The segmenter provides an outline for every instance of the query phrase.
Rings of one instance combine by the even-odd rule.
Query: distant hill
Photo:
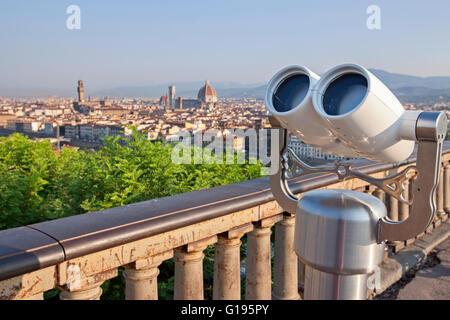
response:
[[[433,89],[445,89],[450,88],[450,77],[441,76],[437,77],[420,77],[401,74],[391,73],[383,70],[373,69],[369,69],[373,74],[381,80],[392,90],[404,87],[423,87]]]
[[[267,87],[266,85],[262,85],[262,86],[246,88],[238,88],[220,89],[216,89],[217,93],[219,97],[228,98],[245,98],[243,97],[250,98],[263,98]]]
[[[404,102],[408,102],[431,101],[445,99],[450,100],[450,77],[441,76],[433,77],[420,77],[387,72],[387,71],[376,69],[368,69],[383,82]],[[186,98],[196,98],[199,89],[204,85],[204,81],[194,81],[192,82],[182,82],[166,83],[148,86],[124,86],[90,92],[88,91],[86,95],[99,98],[107,96],[110,97],[150,97],[157,98],[167,93],[169,85],[176,85],[176,96],[182,96]],[[263,99],[266,88],[266,84],[261,83],[257,84],[244,84],[236,82],[211,82],[212,86],[216,89],[219,98],[254,98]],[[0,88],[0,96],[47,96],[51,94],[56,94],[64,96],[68,96],[75,95],[75,89],[69,91],[56,88],[47,89],[41,88]]]
[[[401,100],[411,102],[427,97],[433,99],[442,96],[446,96],[450,95],[450,77],[421,77],[392,73],[383,70],[373,69],[369,70],[388,86]],[[205,83],[199,80],[195,82],[182,82],[168,83],[152,86],[128,87],[119,87],[93,93],[94,96],[127,97],[159,97],[167,92],[168,85],[176,85],[176,96],[190,97],[195,98],[200,87]],[[226,98],[254,98],[263,99],[266,88],[266,84],[252,85],[233,82],[213,82],[211,83],[216,90],[219,97]]]
[[[428,100],[433,99],[437,99],[441,96],[450,101],[450,77],[421,77],[392,73],[383,70],[373,69],[369,69],[372,73],[382,81],[389,88],[397,95],[400,100],[411,102],[419,101],[422,99]],[[264,94],[266,89],[266,85],[250,88],[233,88],[222,90],[219,96],[224,97],[234,97],[239,98],[243,97],[256,98],[264,98]]]
[[[186,98],[196,98],[199,90],[206,83],[203,81],[197,81],[193,82],[180,82],[168,83],[151,86],[127,86],[112,88],[107,90],[97,91],[92,94],[94,96],[101,97],[105,96],[112,97],[152,97],[157,98],[167,93],[169,85],[174,85],[176,88],[176,96],[182,96]],[[255,88],[252,88],[258,84],[243,84],[235,82],[211,82],[212,85],[216,90],[219,97],[229,97],[236,93],[239,97],[243,91]]]
[[[450,101],[450,88],[446,89],[432,89],[424,87],[403,87],[397,89],[393,91],[401,102],[410,103],[418,103],[422,102],[427,103],[446,102]]]
[[[397,96],[446,96],[450,95],[450,88],[442,89],[435,89],[424,87],[419,87],[403,87],[395,89],[394,90]]]

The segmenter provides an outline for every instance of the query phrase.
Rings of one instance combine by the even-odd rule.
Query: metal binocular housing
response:
[[[305,266],[305,299],[362,299],[366,297],[367,291],[365,280],[383,260],[385,240],[401,241],[412,238],[424,231],[433,220],[436,210],[435,192],[438,183],[443,141],[447,132],[447,118],[443,112],[406,111],[393,93],[377,78],[365,68],[354,64],[345,64],[333,68],[320,77],[307,68],[300,66],[289,66],[277,72],[269,82],[265,98],[272,127],[280,129],[279,140],[280,161],[277,172],[270,177],[271,188],[275,198],[285,211],[296,215],[295,251]],[[289,157],[303,176],[320,172],[335,174],[340,181],[350,178],[359,178],[375,186],[396,199],[411,206],[409,217],[401,222],[388,219],[384,205],[378,198],[359,192],[337,189],[309,191],[299,199],[290,191],[288,183]],[[399,163],[405,160],[412,154],[417,143],[416,163],[389,177],[377,179],[353,169],[351,162],[336,162],[327,166],[313,167],[301,160],[289,147],[288,139],[290,133],[306,143],[326,153],[348,158],[364,158],[378,162]],[[404,182],[412,178],[412,191],[407,200],[404,196]]]

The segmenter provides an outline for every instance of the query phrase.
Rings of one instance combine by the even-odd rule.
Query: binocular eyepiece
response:
[[[320,77],[305,67],[299,66],[291,66],[284,68],[275,74],[269,82],[265,97],[265,102],[269,111],[281,124],[285,128],[306,143],[324,152],[343,157],[362,157],[381,162],[401,162],[410,156],[414,149],[415,131],[415,122],[420,112],[412,111],[405,111],[402,105],[394,95],[384,84],[365,68],[354,64],[345,64],[333,68]]]

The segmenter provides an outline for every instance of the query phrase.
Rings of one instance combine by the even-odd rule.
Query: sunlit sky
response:
[[[450,75],[450,0],[415,1],[409,0],[357,0],[276,1],[256,0],[141,0],[116,1],[96,0],[38,0],[0,0],[0,88],[72,88],[77,79],[84,79],[97,89],[119,86],[142,86],[175,81],[194,81],[206,79],[213,81],[234,81],[244,83],[265,83],[280,67],[291,64],[307,65],[318,74],[339,63],[351,62],[392,72],[423,76]],[[70,30],[66,28],[67,8],[71,3],[81,7],[81,30]],[[381,10],[381,30],[369,30],[366,26],[367,6],[377,4]]]

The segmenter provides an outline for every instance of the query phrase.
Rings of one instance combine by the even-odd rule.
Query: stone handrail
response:
[[[247,235],[246,299],[298,299],[302,268],[293,250],[294,217],[283,211],[274,200],[267,177],[138,203],[6,230],[0,231],[0,299],[43,299],[43,293],[56,287],[61,289],[60,298],[72,300],[100,299],[102,291],[100,285],[107,280],[118,276],[118,267],[125,267],[126,299],[158,299],[157,285],[158,267],[163,261],[174,258],[175,262],[174,299],[203,299],[203,250],[209,245],[215,244],[213,299],[241,299],[240,254],[241,237]],[[309,190],[321,188],[342,188],[367,192],[385,201],[391,220],[403,220],[409,215],[409,207],[386,195],[380,190],[359,179],[350,179],[340,183],[333,174],[317,174],[290,180],[292,191],[299,196]],[[438,214],[428,233],[448,218],[450,210],[450,144],[445,144],[442,159],[441,178],[437,194]],[[365,160],[355,161],[354,167],[365,173],[380,178],[401,170],[416,160],[413,156],[401,164],[380,164]],[[275,224],[274,283],[272,287],[271,262],[271,228]],[[405,242],[388,243],[394,252],[413,242],[412,238]]]

